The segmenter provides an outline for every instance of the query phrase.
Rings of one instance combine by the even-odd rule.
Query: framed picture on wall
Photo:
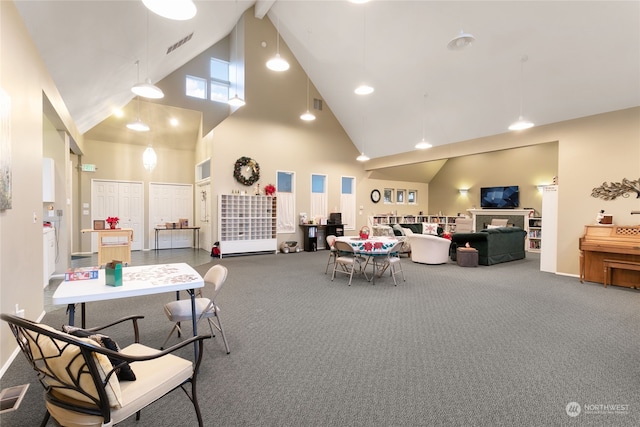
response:
[[[396,203],[399,204],[405,204],[405,196],[406,190],[402,189],[398,189],[397,191],[396,189]]]
[[[385,188],[384,190],[383,197],[384,203],[386,203],[390,204],[394,202],[393,194],[394,196],[394,190],[389,188]]]

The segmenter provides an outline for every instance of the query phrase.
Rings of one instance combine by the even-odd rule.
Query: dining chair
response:
[[[379,260],[375,256],[373,261],[376,265],[375,266],[374,271],[378,270],[380,278],[388,268],[394,281],[394,285],[397,286],[396,275],[400,271],[403,281],[406,281],[402,267],[400,256],[400,252],[402,248],[404,241],[398,241],[389,251],[385,257]]]
[[[327,235],[326,238],[327,246],[330,250],[329,258],[326,265],[325,274],[327,274],[329,266],[333,264],[334,265],[335,265],[335,261],[337,257],[337,250],[335,249],[335,245],[334,245],[336,237],[335,235]]]
[[[358,272],[364,274],[366,280],[368,279],[364,270],[364,266],[366,263],[367,259],[355,253],[351,245],[348,243],[336,240],[335,243],[335,248],[337,252],[337,256],[335,260],[333,272],[331,281],[333,281],[337,272],[347,274],[349,275],[349,287],[350,285],[357,266]]]
[[[205,289],[214,288],[209,298],[203,297],[202,293],[202,289],[199,289],[195,301],[197,320],[207,319],[211,331],[211,335],[215,338],[214,327],[220,332],[228,355],[230,352],[229,348],[220,319],[220,310],[215,302],[215,298],[220,291],[227,278],[228,271],[225,266],[218,264],[210,268],[204,276]],[[169,320],[175,323],[161,348],[167,343],[176,330],[179,337],[181,332],[180,322],[191,322],[192,318],[192,308],[190,299],[171,301],[164,306],[165,313]]]

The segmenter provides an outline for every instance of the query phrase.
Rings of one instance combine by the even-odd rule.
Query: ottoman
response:
[[[478,253],[477,249],[473,248],[460,247],[456,249],[456,259],[458,266],[465,267],[478,267]]]

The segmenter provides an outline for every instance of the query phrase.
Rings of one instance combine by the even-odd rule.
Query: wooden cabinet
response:
[[[130,228],[124,228],[120,229],[111,229],[99,230],[85,229],[81,230],[82,233],[89,232],[95,233],[97,237],[98,247],[98,265],[104,265],[112,261],[116,260],[128,265],[131,263],[131,246],[134,234],[134,230]]]
[[[276,197],[268,196],[224,195],[219,195],[218,202],[218,238],[221,255],[258,252],[277,252],[277,245],[276,230],[277,224]]]

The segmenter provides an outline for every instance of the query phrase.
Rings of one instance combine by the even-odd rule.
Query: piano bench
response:
[[[612,271],[614,268],[633,271],[640,271],[640,263],[631,261],[613,260],[607,259],[603,260],[604,272],[604,288],[611,284],[612,275]]]

